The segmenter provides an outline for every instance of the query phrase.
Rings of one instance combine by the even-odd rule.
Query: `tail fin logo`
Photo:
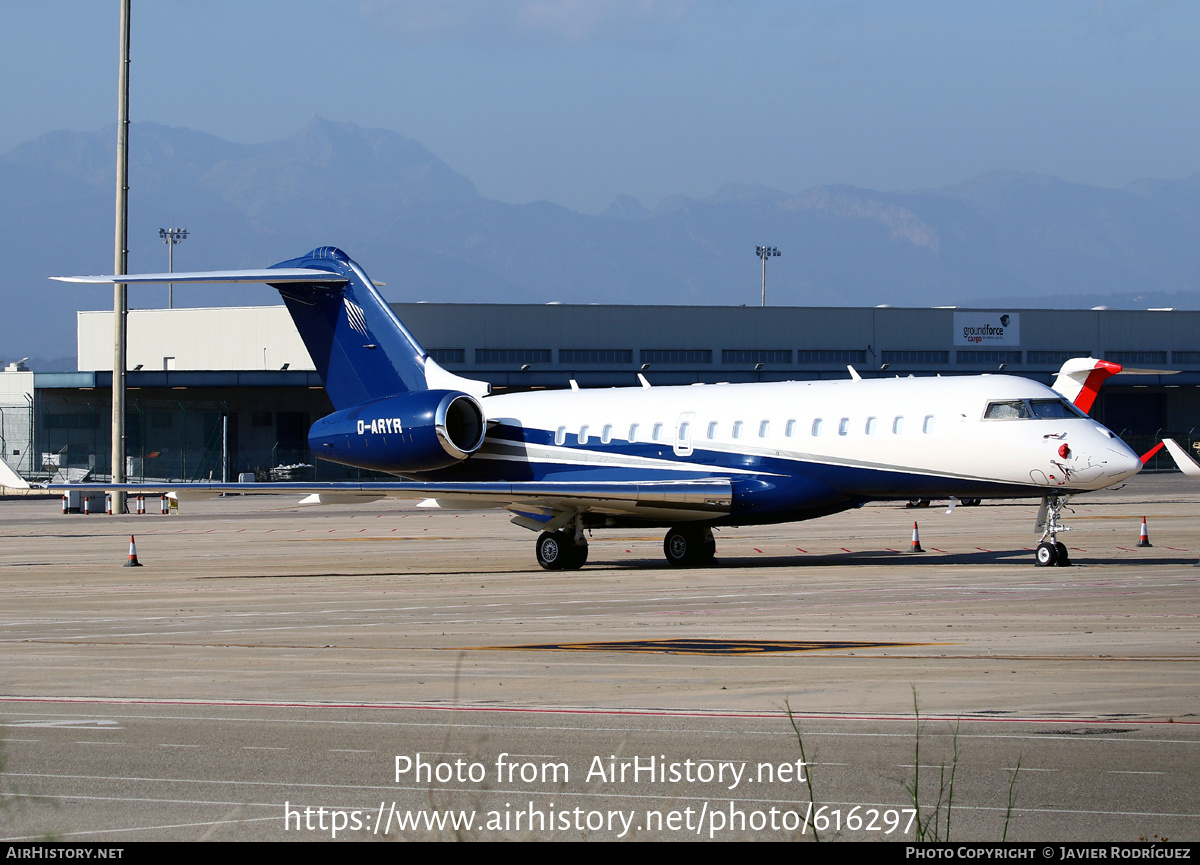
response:
[[[344,303],[348,322],[352,329],[366,337],[368,336],[367,325],[364,313],[361,307],[348,298],[345,298]]]

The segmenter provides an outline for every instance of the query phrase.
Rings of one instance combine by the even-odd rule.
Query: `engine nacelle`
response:
[[[464,460],[480,448],[486,434],[486,423],[482,407],[474,398],[462,392],[445,390],[427,390],[396,395],[338,411],[317,421],[309,431],[309,445],[316,456],[333,462],[366,469],[398,473],[418,473],[443,468]]]

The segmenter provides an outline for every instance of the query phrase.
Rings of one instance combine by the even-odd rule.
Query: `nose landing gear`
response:
[[[1066,545],[1057,539],[1057,533],[1068,531],[1070,528],[1061,523],[1060,515],[1068,500],[1067,496],[1052,495],[1043,497],[1036,528],[1043,529],[1042,536],[1035,553],[1035,565],[1039,567],[1057,566],[1062,567],[1070,567],[1071,563]]]

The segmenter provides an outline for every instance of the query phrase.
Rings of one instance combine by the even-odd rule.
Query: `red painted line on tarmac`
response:
[[[1135,550],[1119,546],[1116,548],[1119,549],[1126,551],[1132,552]]]
[[[850,549],[842,547],[841,549],[844,551],[849,553],[852,552]]]
[[[757,548],[753,548],[755,551],[761,554],[763,552],[761,549]]]
[[[976,547],[977,550],[985,552],[992,552],[991,550],[979,547]]]
[[[97,704],[104,705],[171,705],[319,709],[369,709],[450,712],[608,716],[769,718],[787,717],[787,711],[765,712],[743,712],[655,709],[624,709],[474,706],[470,705],[440,706],[394,703],[210,700],[76,697],[32,697],[0,696],[0,703]],[[968,720],[973,722],[1081,725],[1112,725],[1112,719],[1045,718],[1029,717],[998,718],[993,716],[949,715],[944,716],[928,715],[923,717],[930,721],[951,721]],[[912,723],[912,715],[870,714],[804,713],[792,711],[793,717],[826,720],[889,721]],[[1172,725],[1200,725],[1200,721],[1136,720],[1122,718],[1120,723],[1144,726]]]
[[[807,553],[808,551],[802,548],[796,547],[797,550],[803,553]]]
[[[1170,547],[1169,546],[1165,548],[1177,551],[1188,552],[1186,549]]]
[[[892,548],[884,548],[888,551],[895,552],[900,552],[899,550]]]
[[[931,548],[933,547],[929,548],[940,553],[946,553],[946,551],[938,548]]]

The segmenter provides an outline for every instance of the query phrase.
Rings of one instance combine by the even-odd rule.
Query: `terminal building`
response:
[[[639,386],[639,373],[652,385],[845,378],[851,365],[864,377],[984,374],[1020,375],[1049,384],[1064,360],[1085,355],[1113,361],[1135,372],[1109,379],[1091,413],[1141,453],[1162,435],[1190,441],[1200,424],[1200,310],[975,310],[948,308],[726,307],[392,303],[399,318],[443,367],[457,374],[491,383],[493,391],[553,388]],[[261,478],[281,466],[310,466],[307,477],[332,480],[358,476],[358,471],[315,461],[306,444],[309,425],[332,410],[313,364],[283,306],[200,309],[142,309],[130,311],[128,333],[127,426],[130,479],[197,480],[253,472]],[[0,376],[0,435],[6,460],[27,478],[65,477],[106,479],[110,472],[112,312],[79,312],[77,372],[30,372],[13,363]]]

